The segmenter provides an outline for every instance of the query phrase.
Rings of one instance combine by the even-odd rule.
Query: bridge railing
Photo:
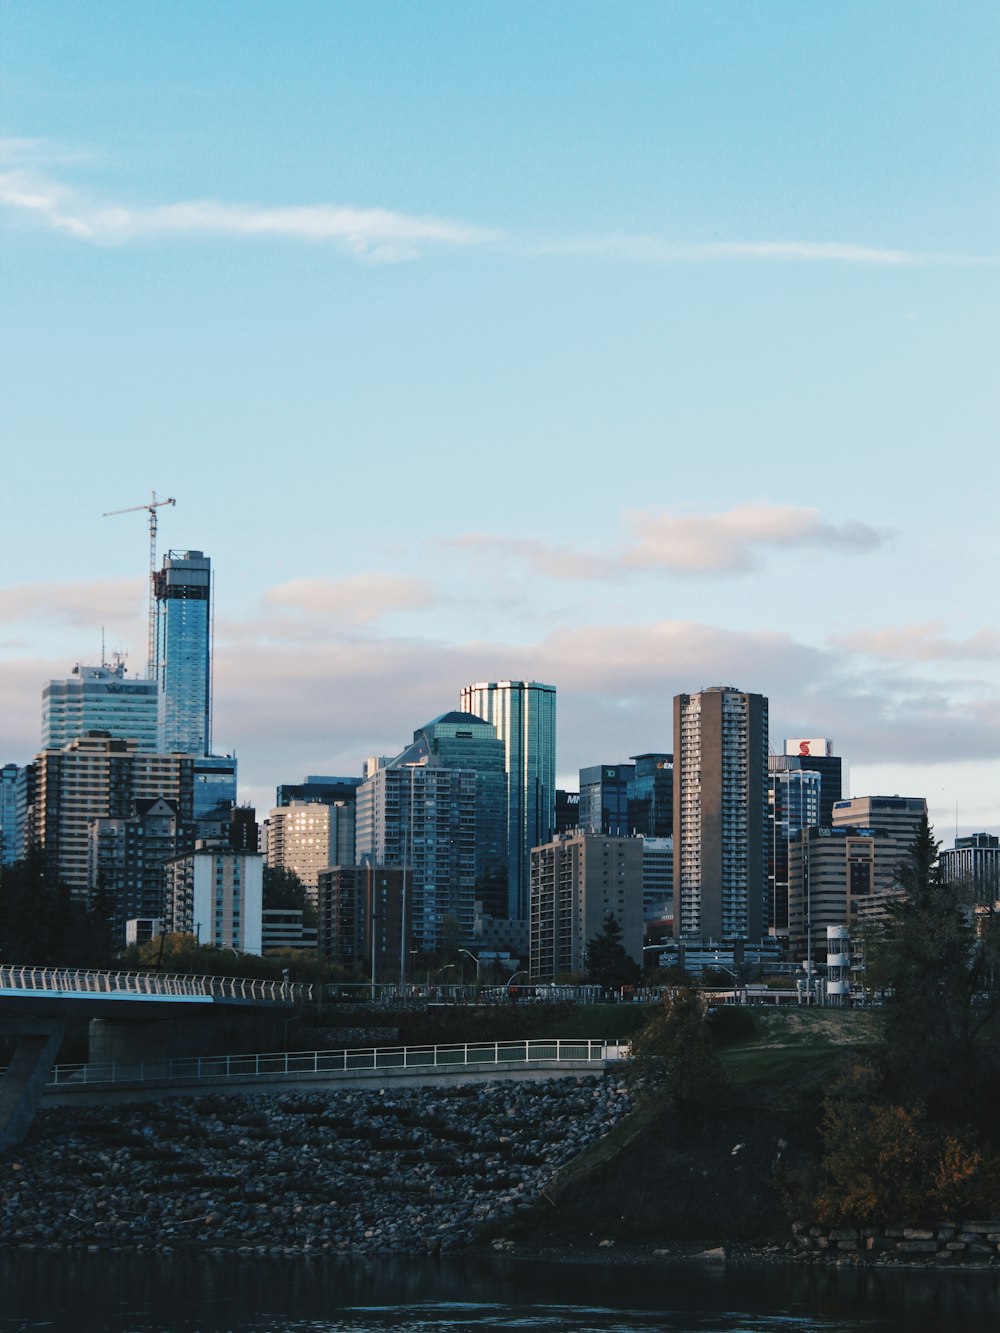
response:
[[[50,1085],[67,1085],[177,1081],[244,1080],[253,1078],[337,1075],[366,1070],[455,1070],[464,1066],[527,1066],[541,1061],[601,1064],[626,1057],[628,1044],[588,1039],[533,1040],[460,1043],[441,1045],[341,1049],[258,1054],[185,1057],[136,1063],[120,1063],[58,1065],[53,1068]]]
[[[274,980],[165,973],[45,968],[3,964],[0,968],[0,997],[5,990],[27,991],[51,994],[91,994],[156,997],[202,997],[288,1004],[310,1001],[312,997],[312,985]]]

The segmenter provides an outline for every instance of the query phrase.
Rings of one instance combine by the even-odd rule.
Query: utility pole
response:
[[[154,490],[148,503],[105,512],[102,516],[112,516],[142,510],[148,511],[149,517],[150,547],[150,570],[148,620],[147,679],[156,679],[155,583],[156,563],[157,508],[168,505],[173,506],[177,503],[174,498],[158,500]]]

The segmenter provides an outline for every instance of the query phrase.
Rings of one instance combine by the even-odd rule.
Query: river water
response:
[[[424,1258],[260,1260],[206,1255],[6,1251],[0,1253],[0,1333],[45,1330],[49,1333],[362,1333],[391,1330],[395,1333],[482,1333],[486,1330],[537,1330],[541,1333],[628,1333],[649,1330],[683,1333],[989,1333],[1000,1330],[1000,1277],[997,1273],[774,1266],[738,1266],[688,1262],[555,1262],[488,1255]]]

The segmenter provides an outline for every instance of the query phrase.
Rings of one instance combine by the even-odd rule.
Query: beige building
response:
[[[874,892],[886,892],[897,888],[899,867],[908,854],[923,818],[927,815],[927,804],[924,798],[889,796],[859,796],[835,802],[833,809],[833,827],[876,828],[882,830],[885,841],[876,875]]]
[[[559,835],[531,852],[530,937],[530,977],[544,981],[568,973],[581,973],[585,967],[586,946],[600,931],[611,914],[622,928],[622,946],[641,967],[643,932],[643,839],[636,837],[611,837],[577,831]]]
[[[887,836],[879,830],[847,828],[827,829],[814,827],[796,832],[788,844],[789,910],[789,950],[794,961],[805,960],[810,952],[814,961],[823,961],[826,953],[827,928],[850,927],[858,920],[860,906],[871,900],[881,861],[892,854]]]
[[[320,872],[334,865],[353,865],[355,858],[355,811],[353,803],[324,803],[313,801],[292,800],[289,805],[272,808],[267,823],[267,865],[296,874],[308,891],[315,907]]]

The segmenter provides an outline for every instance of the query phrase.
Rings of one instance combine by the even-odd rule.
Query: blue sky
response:
[[[161,548],[203,548],[216,565],[216,746],[238,751],[246,796],[266,806],[275,783],[313,772],[357,772],[364,754],[394,752],[471,679],[531,676],[558,685],[560,772],[671,745],[671,695],[722,681],[769,695],[773,745],[787,735],[829,735],[850,763],[854,793],[926,794],[941,834],[1000,826],[1000,633],[996,621],[998,142],[1000,10],[990,3],[306,3],[6,3],[0,10],[0,420],[4,444],[0,499],[0,758],[24,762],[37,748],[41,683],[99,655],[101,626],[138,673],[144,660],[145,516],[100,517],[156,492],[178,498],[161,519]]]

